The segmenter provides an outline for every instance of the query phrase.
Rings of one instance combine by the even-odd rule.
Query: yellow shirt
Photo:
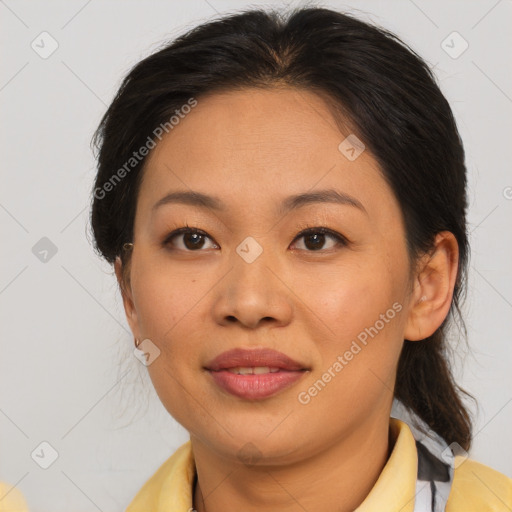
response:
[[[417,471],[417,453],[414,436],[406,422],[390,417],[390,425],[395,441],[391,455],[373,488],[356,512],[413,512]],[[179,448],[160,467],[139,491],[125,512],[189,512],[192,508],[192,497],[195,474],[195,465],[190,440]],[[470,459],[463,461],[457,456],[452,487],[445,512],[512,512],[512,479],[491,468]],[[20,491],[8,485],[0,483],[0,512],[29,512]]]
[[[362,504],[358,507],[357,512],[413,512],[417,471],[417,451],[413,435],[408,425],[404,422],[395,418],[390,418],[390,424],[395,442],[391,455],[373,488]],[[125,512],[189,512],[192,508],[192,498],[195,467],[190,440],[163,463],[137,494]],[[470,459],[465,460],[458,466],[459,458],[457,456],[452,487],[445,512],[512,512],[512,479],[491,468]]]
[[[28,512],[28,508],[25,500],[21,492],[15,487],[6,483],[0,482],[0,512]]]

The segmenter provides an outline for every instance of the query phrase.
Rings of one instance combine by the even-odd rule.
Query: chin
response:
[[[228,429],[232,436],[221,428],[215,432],[216,436],[212,437],[212,431],[191,434],[191,438],[195,437],[200,443],[215,451],[223,458],[240,462],[248,466],[272,466],[292,463],[305,457],[303,436],[295,435],[290,430],[279,433],[268,428],[251,428],[251,425],[239,425],[238,429],[232,428]],[[296,441],[301,436],[301,442]]]

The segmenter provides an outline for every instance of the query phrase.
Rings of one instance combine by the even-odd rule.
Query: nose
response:
[[[238,324],[248,329],[254,329],[263,324],[282,326],[286,325],[291,321],[293,310],[292,293],[283,278],[283,272],[277,260],[269,252],[264,250],[255,260],[245,259],[237,253],[233,254],[231,261],[231,269],[214,290],[213,315],[216,322],[220,325]]]

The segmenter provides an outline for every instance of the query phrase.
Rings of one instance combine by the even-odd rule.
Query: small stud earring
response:
[[[422,302],[426,300],[427,300],[427,296],[425,295],[423,296],[422,296],[418,302]]]

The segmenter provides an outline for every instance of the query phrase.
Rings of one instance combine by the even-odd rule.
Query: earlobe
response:
[[[450,310],[458,267],[458,245],[454,235],[450,232],[445,231],[437,234],[433,251],[421,258],[418,266],[419,270],[415,278],[414,288],[411,299],[407,321],[404,332],[404,338],[411,341],[416,341],[424,339],[432,335],[444,321]]]

